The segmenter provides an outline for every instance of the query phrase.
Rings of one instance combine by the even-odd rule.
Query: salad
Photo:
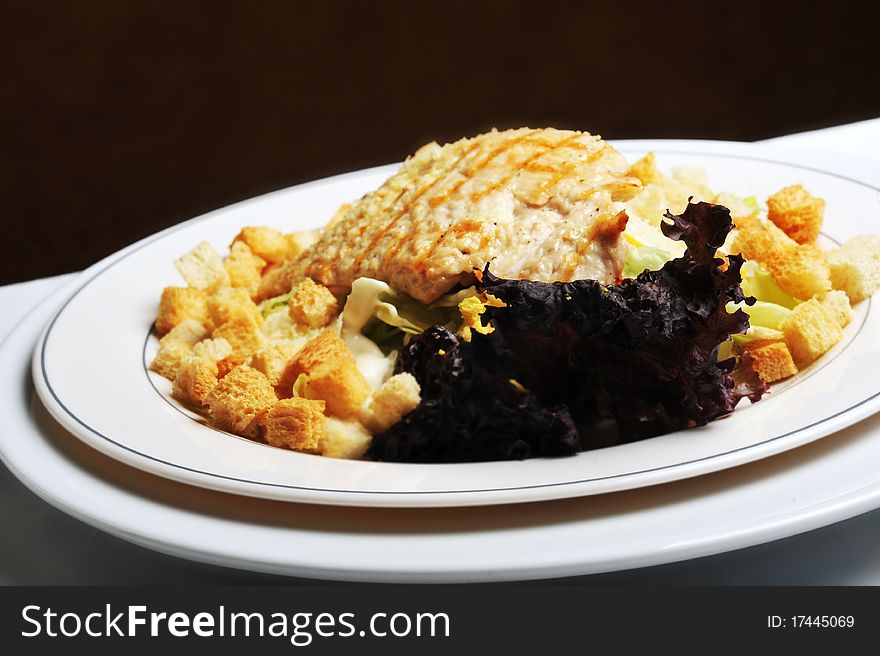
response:
[[[798,184],[787,187],[761,202],[711,190],[705,172],[682,168],[663,175],[651,153],[631,165],[592,134],[545,130],[493,133],[416,154],[380,189],[343,208],[322,231],[286,234],[266,227],[248,227],[235,237],[225,258],[204,242],[176,262],[188,286],[164,289],[155,326],[161,342],[151,370],[171,380],[173,397],[205,416],[214,426],[270,445],[323,456],[409,462],[483,461],[569,455],[607,445],[603,426],[611,423],[619,444],[705,424],[731,413],[742,400],[759,402],[771,384],[799,373],[839,342],[856,304],[880,287],[880,237],[859,238],[828,252],[817,245],[825,204]],[[511,249],[540,234],[531,251]],[[502,147],[516,153],[506,161],[497,154]],[[486,213],[482,223],[471,218],[477,209]]]

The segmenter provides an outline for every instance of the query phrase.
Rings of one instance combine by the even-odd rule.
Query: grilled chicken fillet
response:
[[[379,188],[353,203],[347,212],[325,229],[316,243],[265,277],[259,294],[263,298],[287,292],[295,281],[307,276],[331,288],[344,289],[360,276],[379,279],[423,302],[430,303],[459,283],[470,283],[474,271],[489,263],[496,276],[549,282],[591,278],[608,284],[619,280],[627,251],[622,234],[628,219],[616,202],[628,200],[639,191],[639,180],[627,175],[627,164],[622,155],[598,137],[585,132],[524,128],[488,133],[442,146],[432,142],[421,148]]]

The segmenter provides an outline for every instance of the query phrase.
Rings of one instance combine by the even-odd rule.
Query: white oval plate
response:
[[[268,501],[192,487],[130,468],[83,444],[49,416],[31,387],[28,360],[41,328],[65,292],[42,301],[0,347],[0,403],[5,430],[0,431],[0,459],[31,491],[68,514],[125,540],[178,557],[259,572],[351,581],[440,583],[518,580],[580,575],[656,565],[714,554],[778,539],[852,517],[880,506],[880,414],[810,445],[742,466],[664,485],[589,497],[506,506],[425,509],[345,508]]]
[[[215,430],[195,420],[168,396],[168,383],[146,372],[144,364],[150,348],[150,331],[160,291],[166,285],[181,284],[171,262],[203,239],[222,251],[243,225],[264,224],[288,230],[318,227],[343,203],[379,185],[395,167],[389,166],[339,176],[272,193],[204,215],[132,245],[83,272],[70,297],[46,327],[32,361],[37,391],[51,412],[67,429],[91,446],[134,467],[178,481],[232,493],[287,501],[360,506],[458,506],[525,502],[596,494],[658,484],[743,464],[814,441],[880,410],[880,311],[869,301],[860,305],[842,343],[792,383],[780,387],[759,404],[740,408],[730,417],[703,427],[626,445],[581,453],[569,458],[486,463],[429,465],[343,461],[275,449]],[[718,142],[648,141],[617,143],[631,161],[648,150],[656,151],[660,166],[693,165],[705,168],[715,189],[763,198],[786,185],[799,182],[827,201],[826,235],[837,242],[865,232],[880,232],[880,172],[857,165],[855,160],[801,154],[759,145]]]

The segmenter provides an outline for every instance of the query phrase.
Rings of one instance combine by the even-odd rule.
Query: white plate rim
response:
[[[342,505],[419,506],[483,505],[537,501],[593,494],[651,485],[703,474],[765,457],[823,437],[880,411],[880,391],[819,421],[745,447],[658,468],[590,479],[498,488],[447,490],[401,490],[397,491],[325,489],[234,478],[213,472],[195,470],[139,452],[95,430],[69,410],[53,389],[46,373],[45,346],[53,325],[64,309],[91,281],[128,255],[171,233],[198,222],[209,220],[217,213],[274,195],[305,187],[392,168],[397,165],[387,165],[326,178],[245,200],[168,228],[127,247],[90,267],[68,285],[73,291],[45,327],[33,358],[33,371],[38,393],[54,417],[69,430],[95,448],[134,467],[187,483],[233,493],[299,502]],[[880,188],[871,183],[829,169],[836,160],[845,162],[846,158],[821,156],[822,166],[807,166],[800,162],[807,156],[801,152],[795,156],[785,148],[734,142],[673,140],[632,140],[613,142],[621,150],[655,150],[670,153],[717,155],[772,162],[806,169],[846,180],[879,192]],[[672,469],[677,470],[675,476],[667,476]]]

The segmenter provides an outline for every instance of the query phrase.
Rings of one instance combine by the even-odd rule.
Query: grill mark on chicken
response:
[[[458,192],[464,184],[468,182],[478,173],[484,170],[487,164],[504,152],[517,145],[532,144],[549,148],[551,145],[544,140],[531,140],[528,138],[542,130],[534,130],[529,133],[511,141],[496,149],[489,153],[488,156],[475,167],[467,170],[463,173],[464,177],[448,190],[429,200],[429,203],[432,208],[436,208],[446,202],[448,198]]]
[[[448,200],[450,196],[459,191],[464,184],[473,179],[473,177],[486,168],[489,163],[502,154],[521,144],[529,143],[550,148],[550,144],[543,140],[529,141],[530,137],[542,131],[534,130],[517,138],[512,139],[495,148],[474,167],[465,170],[463,178],[456,183],[448,193],[441,193],[442,200],[436,203],[429,201],[430,205],[434,210]],[[397,240],[394,246],[385,256],[383,260],[383,265],[395,256],[410,236],[405,234]],[[455,171],[455,167],[451,167],[446,174],[445,178]]]
[[[378,243],[397,223],[400,219],[409,213],[417,201],[428,191],[438,183],[446,178],[454,171],[458,164],[465,160],[471,153],[479,148],[479,142],[475,140],[470,146],[456,161],[449,169],[442,171],[432,180],[427,184],[418,189],[413,198],[409,199],[404,206],[391,220],[384,228],[377,233],[365,249],[364,253],[370,252]],[[363,257],[363,253],[358,259],[356,264],[359,266]],[[407,192],[405,189],[398,197],[398,199]]]
[[[552,145],[547,145],[543,152],[538,152],[529,157],[521,164],[521,168],[528,170],[528,166],[552,152],[566,146],[582,135],[576,133]],[[473,202],[477,202],[484,197],[510,182],[520,171],[518,170],[513,170],[497,181],[485,189],[472,195]],[[564,172],[558,175],[557,180],[572,170],[574,167],[569,161],[569,165],[565,167]],[[539,145],[545,146],[545,141]]]
[[[520,169],[515,169],[488,187],[471,195],[471,200],[475,203],[506,184],[523,169],[535,172],[545,171],[554,173],[557,180],[570,172],[574,166],[568,166],[561,170],[554,167],[535,164],[535,163],[549,153],[563,147],[573,142],[582,135],[579,133],[575,133],[555,143],[549,143],[545,140],[538,140],[531,143],[545,149],[532,154],[520,165]],[[417,271],[424,271],[427,262],[436,250],[444,241],[450,233],[446,231],[432,245],[417,267]],[[460,237],[462,233],[453,229],[453,236]],[[541,168],[529,168],[533,166]]]
[[[592,278],[608,283],[619,279],[627,249],[621,234],[626,221],[613,201],[629,198],[639,189],[638,180],[629,176],[627,163],[617,151],[592,134],[550,129],[523,129],[490,133],[443,146],[431,143],[418,151],[383,185],[354,203],[348,213],[325,230],[317,243],[283,266],[277,275],[265,278],[260,292],[264,297],[285,292],[295,280],[308,276],[341,292],[360,276],[376,277],[421,301],[430,302],[473,275],[472,271],[491,261],[497,276],[547,281]]]

